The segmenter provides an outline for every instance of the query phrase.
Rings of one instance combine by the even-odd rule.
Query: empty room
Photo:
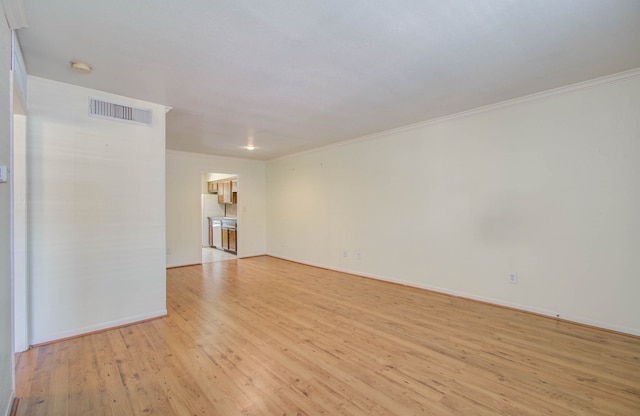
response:
[[[0,243],[0,415],[603,415],[640,415],[640,0],[442,0],[354,1],[160,0],[156,1],[2,0],[0,27]]]

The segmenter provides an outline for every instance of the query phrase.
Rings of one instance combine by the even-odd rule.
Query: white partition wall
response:
[[[640,335],[640,277],[640,70],[433,122],[397,130],[358,141],[267,162],[267,253],[285,258],[478,299]],[[517,284],[509,283],[509,273],[516,273]]]
[[[34,77],[29,77],[29,114],[27,131],[28,197],[28,229],[30,340],[34,344],[166,314],[165,297],[165,111],[164,106]],[[89,97],[129,106],[152,109],[152,126],[146,126],[88,116]]]
[[[12,199],[13,219],[12,247],[13,253],[13,266],[14,340],[15,352],[21,352],[28,349],[28,327],[27,318],[28,314],[27,297],[27,222],[26,187],[26,115],[14,114],[13,119],[13,161],[12,165],[13,195]]]
[[[13,393],[14,363],[13,357],[12,314],[11,254],[11,221],[10,217],[11,205],[10,180],[0,184],[0,414],[9,414]],[[0,165],[10,166],[11,144],[11,120],[13,116],[11,108],[10,71],[11,49],[11,33],[4,17],[4,10],[0,4],[0,119]]]

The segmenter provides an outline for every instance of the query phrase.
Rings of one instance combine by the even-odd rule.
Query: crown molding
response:
[[[552,96],[624,81],[631,79],[640,77],[640,67],[630,70],[552,89],[504,101],[432,119],[396,128],[340,141],[323,146],[267,160],[272,161],[283,160],[288,158],[330,149],[368,140],[387,135],[410,130],[476,114],[517,104]]]

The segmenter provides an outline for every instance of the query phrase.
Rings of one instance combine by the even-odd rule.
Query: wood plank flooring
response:
[[[17,379],[18,415],[477,415],[640,415],[640,339],[439,294],[320,269],[268,257],[259,257],[167,270],[168,317],[34,348],[17,356]]]

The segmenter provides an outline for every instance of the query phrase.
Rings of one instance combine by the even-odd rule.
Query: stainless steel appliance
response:
[[[222,221],[218,218],[213,218],[212,221],[212,234],[213,246],[216,248],[222,248]]]

